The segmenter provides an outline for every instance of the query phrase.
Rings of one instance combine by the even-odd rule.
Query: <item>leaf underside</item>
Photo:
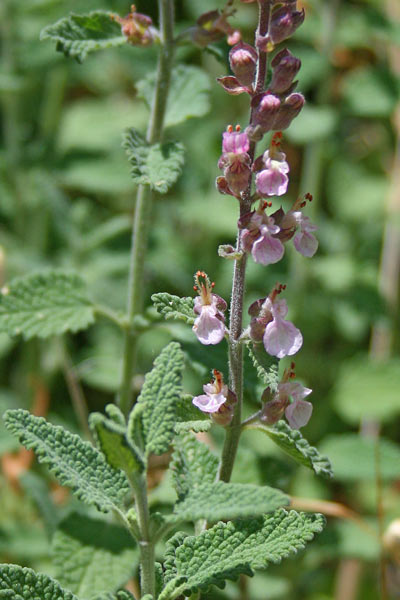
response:
[[[320,454],[316,448],[312,446],[304,439],[299,431],[291,428],[285,421],[281,420],[273,426],[269,426],[259,423],[247,427],[250,429],[256,429],[264,433],[285,452],[299,463],[314,471],[318,475],[329,478],[333,477],[332,465],[326,456]]]
[[[137,555],[132,538],[124,528],[104,521],[76,513],[72,513],[62,522],[52,538],[52,557],[55,568],[55,576],[60,584],[77,594],[80,600],[90,600],[96,594],[108,592],[113,592],[125,584],[133,574]]]
[[[271,512],[290,503],[290,498],[279,490],[265,486],[260,486],[248,484],[226,483],[220,481],[211,483],[203,483],[191,489],[185,498],[175,505],[173,519],[183,521],[187,520],[194,521],[204,518],[211,523],[221,520],[255,517]]]
[[[61,427],[52,425],[40,417],[36,417],[24,410],[19,409],[6,411],[4,418],[7,428],[15,435],[26,448],[34,450],[39,461],[47,465],[50,471],[58,480],[60,484],[69,487],[78,498],[87,504],[96,506],[98,510],[106,512],[113,509],[120,511],[124,509],[124,500],[129,490],[129,486],[123,473],[114,469],[106,462],[105,457],[88,442],[84,442],[79,436],[73,434]]]
[[[72,14],[43,29],[40,36],[41,41],[49,39],[56,42],[56,50],[64,53],[65,56],[74,58],[79,62],[83,62],[89,53],[108,48],[125,45],[127,42],[125,36],[121,35],[121,29],[119,25],[111,19],[111,13],[103,11],[94,11],[86,15],[82,15]]]
[[[18,279],[3,287],[0,296],[0,331],[12,335],[22,334],[26,340],[36,336],[42,338],[61,334],[67,331],[75,332],[87,328],[94,320],[94,308],[87,297],[84,282],[75,274],[53,271],[39,273]]]
[[[165,194],[177,180],[181,172],[184,161],[184,148],[182,144],[177,142],[168,142],[160,144],[149,145],[141,134],[135,128],[130,128],[125,131],[123,139],[123,147],[125,148],[131,168],[131,176],[136,185],[148,185],[153,190],[161,194]]]

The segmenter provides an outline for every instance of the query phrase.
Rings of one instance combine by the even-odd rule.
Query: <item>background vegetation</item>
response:
[[[232,481],[274,484],[295,496],[298,508],[306,507],[337,514],[303,557],[272,568],[238,591],[232,586],[212,594],[212,598],[334,600],[377,599],[379,552],[378,531],[400,516],[400,383],[398,294],[400,258],[400,103],[400,19],[395,0],[311,0],[304,2],[307,18],[290,43],[290,50],[302,59],[299,88],[307,97],[307,106],[285,135],[284,148],[291,166],[290,196],[310,192],[315,196],[308,213],[319,227],[320,250],[310,262],[288,251],[284,260],[266,269],[251,263],[248,270],[248,301],[263,297],[276,281],[286,282],[291,318],[304,334],[304,345],[296,360],[296,373],[313,392],[314,415],[304,434],[332,459],[336,477],[332,482],[319,481],[287,459],[255,432],[244,433]],[[129,8],[123,0],[3,0],[0,10],[1,53],[0,80],[1,133],[0,160],[0,285],[43,267],[77,270],[89,284],[92,297],[124,309],[134,192],[121,143],[121,131],[129,125],[144,129],[148,113],[135,84],[154,69],[156,51],[124,48],[93,54],[81,65],[55,52],[52,43],[38,41],[41,29],[71,11],[82,13],[102,7],[125,15]],[[214,182],[221,148],[221,133],[228,123],[247,124],[247,106],[241,97],[229,97],[214,80],[227,72],[227,46],[222,41],[211,54],[189,45],[179,49],[180,59],[208,72],[210,90],[208,114],[175,127],[174,138],[185,140],[186,164],[178,184],[155,205],[147,267],[146,298],[158,290],[184,296],[191,295],[192,275],[199,268],[208,271],[220,295],[228,299],[232,263],[217,257],[218,244],[233,242],[237,212],[236,199],[216,193]],[[85,411],[99,410],[112,399],[118,385],[122,347],[119,331],[106,321],[85,333],[45,342],[0,336],[0,411],[23,406],[85,436]],[[75,502],[0,425],[0,559],[55,574],[50,558],[53,531]],[[189,328],[158,319],[153,309],[148,307],[140,342],[139,370],[135,382],[138,389],[155,356],[170,339],[180,340],[190,360],[185,389],[198,394],[212,367],[225,369],[225,345],[203,349]],[[190,26],[202,11],[223,6],[222,0],[183,1],[177,1],[178,28]],[[153,503],[164,506],[172,496],[160,462],[152,470]],[[242,4],[233,22],[244,30],[246,41],[251,41],[256,6]],[[255,409],[260,393],[251,364],[246,365],[248,412]],[[155,1],[137,2],[137,10],[156,16]],[[389,583],[395,591],[396,562],[389,554]],[[330,500],[341,504],[330,509],[321,502]],[[359,515],[351,519],[344,506]]]

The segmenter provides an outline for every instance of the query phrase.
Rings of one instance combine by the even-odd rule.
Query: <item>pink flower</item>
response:
[[[285,415],[292,429],[299,429],[307,424],[311,416],[313,408],[312,404],[303,399],[313,392],[311,389],[305,387],[298,382],[289,381],[295,376],[294,367],[294,363],[292,363],[289,369],[285,370],[281,383],[278,384],[277,390],[271,400],[271,392],[270,388],[265,389],[263,394],[262,399],[268,401],[264,404],[261,415],[261,420],[270,425],[275,423]]]
[[[286,321],[285,317],[288,311],[287,302],[283,299],[273,301],[268,297],[265,304],[272,314],[272,320],[267,324],[263,338],[263,343],[267,353],[280,359],[286,356],[290,356],[296,354],[301,347],[303,342],[303,338],[301,332],[290,321]]]
[[[294,237],[294,245],[297,251],[306,257],[312,257],[316,252],[318,248],[318,241],[312,233],[317,230],[317,227],[310,221],[309,217],[305,216],[300,212],[298,217],[295,218],[300,226],[300,231],[298,231]]]
[[[247,224],[247,228],[242,231],[242,240],[243,246],[246,251],[251,252],[253,258],[255,262],[264,265],[273,264],[279,261],[283,257],[284,251],[284,247],[280,240],[273,236],[279,233],[280,229],[274,222],[273,218],[268,216],[263,212],[254,212],[250,217]]]
[[[202,411],[208,413],[216,413],[226,401],[228,396],[228,386],[225,384],[221,386],[216,379],[213,383],[209,383],[203,386],[204,395],[197,396],[192,399],[193,404]]]
[[[312,257],[316,252],[318,248],[318,241],[313,234],[317,229],[316,225],[314,225],[308,217],[303,215],[301,210],[305,205],[307,200],[311,201],[312,197],[311,194],[306,194],[303,201],[301,197],[296,200],[291,210],[286,213],[280,221],[280,225],[281,229],[290,233],[290,237],[294,236],[294,245],[297,251],[306,257]],[[296,235],[293,234],[297,230]]]
[[[276,152],[272,155],[272,151],[268,150],[263,154],[263,160],[265,168],[256,175],[256,188],[259,195],[263,197],[276,195],[280,196],[286,193],[288,185],[288,178],[289,166],[285,159],[286,155],[282,152]]]
[[[232,420],[234,412],[234,407],[237,401],[236,395],[223,383],[223,374],[215,369],[213,371],[214,378],[212,382],[203,386],[204,395],[197,396],[192,399],[193,404],[202,411],[210,414],[214,422],[220,425],[225,426],[229,425]]]
[[[195,278],[196,284],[195,289],[201,294],[194,300],[194,310],[195,314],[200,315],[195,319],[193,330],[201,343],[205,345],[215,345],[222,341],[225,335],[226,330],[224,322],[225,318],[223,312],[227,307],[226,303],[222,298],[215,294],[211,293],[212,287],[207,275],[203,272],[197,271]]]

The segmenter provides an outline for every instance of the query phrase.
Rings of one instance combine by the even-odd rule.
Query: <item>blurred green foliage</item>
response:
[[[242,440],[233,481],[275,484],[294,496],[342,502],[361,514],[371,526],[367,531],[350,522],[330,520],[327,530],[302,559],[269,568],[268,575],[256,575],[240,598],[324,600],[334,599],[344,559],[358,558],[369,567],[362,570],[358,599],[371,600],[377,597],[377,547],[376,456],[368,430],[380,428],[385,438],[379,453],[383,480],[384,525],[399,516],[400,343],[397,276],[399,221],[390,199],[400,195],[398,180],[399,119],[400,77],[400,23],[383,0],[305,0],[306,20],[288,46],[303,62],[298,85],[309,103],[285,135],[284,146],[292,171],[286,209],[299,193],[311,192],[315,197],[308,214],[317,224],[320,249],[311,261],[288,251],[283,261],[268,268],[248,264],[248,303],[267,294],[276,281],[286,282],[290,317],[303,332],[304,345],[296,360],[296,374],[313,391],[314,415],[304,435],[332,457],[337,476],[332,483],[316,481],[302,468],[298,469],[261,434],[247,431]],[[121,141],[122,131],[129,126],[145,131],[148,109],[142,99],[155,65],[155,50],[123,47],[93,54],[81,65],[55,51],[51,42],[38,42],[41,29],[72,11],[81,13],[100,8],[125,14],[129,7],[121,0],[3,0],[0,10],[1,52],[0,79],[1,133],[0,162],[0,285],[45,267],[73,269],[86,281],[92,298],[119,311],[125,306],[131,223],[135,195]],[[176,186],[155,203],[146,274],[147,319],[152,325],[141,333],[137,386],[162,347],[172,338],[181,341],[187,358],[185,391],[199,393],[211,367],[226,371],[225,346],[201,348],[188,326],[159,319],[150,305],[151,293],[164,291],[181,296],[191,295],[192,275],[200,267],[208,272],[221,296],[229,298],[232,263],[217,256],[218,245],[235,241],[237,201],[214,190],[222,132],[229,123],[248,123],[248,105],[243,97],[229,97],[214,80],[227,72],[227,47],[223,41],[218,46],[222,59],[187,44],[178,50],[178,60],[206,72],[211,88],[209,115],[183,122],[172,114],[169,134],[185,144],[186,165]],[[90,412],[111,401],[118,384],[122,344],[118,330],[103,320],[85,333],[45,342],[0,336],[0,409],[35,406],[49,412],[51,421],[79,431],[79,419],[70,398],[70,369],[80,379]],[[54,574],[50,559],[50,532],[75,502],[64,496],[37,464],[17,482],[10,475],[10,453],[18,447],[0,423],[0,450],[4,473],[0,475],[0,558]],[[179,31],[192,24],[202,11],[223,6],[222,0],[209,0],[198,3],[181,0],[177,3],[177,24]],[[261,389],[250,361],[246,362],[246,398],[248,413],[258,407]],[[233,22],[243,30],[245,40],[251,42],[256,5],[241,4]],[[172,497],[167,479],[155,488],[153,502],[162,508]],[[213,592],[212,600],[240,597],[231,583],[224,591]],[[138,10],[156,16],[156,1],[137,1]],[[200,115],[208,104],[199,91]],[[214,444],[220,443],[220,432],[214,432]],[[385,262],[380,263],[381,254],[386,247]]]

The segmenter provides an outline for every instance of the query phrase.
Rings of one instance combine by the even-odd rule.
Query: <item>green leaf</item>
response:
[[[109,464],[116,469],[120,469],[128,473],[140,472],[144,470],[145,466],[140,450],[129,440],[125,437],[126,428],[118,424],[98,413],[92,413],[90,416],[90,426],[95,432],[99,447],[106,457]]]
[[[271,391],[276,392],[279,381],[279,359],[266,353],[263,345],[258,343],[248,343],[247,347],[249,355],[257,372],[258,377],[261,379],[266,386],[270,387]]]
[[[140,419],[146,455],[151,453],[162,454],[168,450],[173,438],[176,418],[176,405],[182,393],[182,372],[184,364],[183,353],[178,343],[172,342],[165,347],[155,361],[152,371],[146,375],[142,390],[134,409],[130,415],[127,438],[136,444],[136,433],[138,425]]]
[[[203,70],[197,67],[184,65],[180,65],[172,71],[171,84],[169,93],[165,118],[165,127],[173,126],[183,122],[190,118],[203,116],[208,113],[210,106],[209,98],[210,84],[209,78]],[[153,73],[148,76],[137,84],[138,95],[143,98],[148,106],[151,106],[155,85],[156,75]]]
[[[269,436],[272,441],[299,463],[313,470],[318,475],[328,478],[333,476],[332,468],[329,459],[325,456],[321,455],[316,448],[312,446],[304,439],[299,431],[291,428],[285,421],[281,420],[273,426],[268,426],[261,423],[257,423],[246,426],[246,429],[255,429],[263,432]]]
[[[124,500],[129,490],[128,484],[124,474],[114,469],[106,462],[105,457],[88,442],[82,441],[80,437],[68,431],[61,427],[50,424],[40,417],[35,417],[26,410],[19,409],[6,411],[4,418],[7,428],[18,437],[20,441],[26,448],[34,450],[39,461],[47,465],[51,473],[57,478],[61,485],[69,486],[79,499],[90,505],[94,505],[101,511],[116,510],[120,511],[124,509]]]
[[[167,544],[165,567],[165,577],[166,585],[158,600],[173,600],[183,593],[188,595],[188,591],[205,590],[212,584],[222,587],[226,579],[236,579],[240,573],[252,575],[255,569],[264,569],[271,563],[276,563],[304,548],[306,543],[322,530],[326,519],[321,515],[309,515],[281,509],[273,514],[255,519],[240,520],[236,522],[220,523],[197,536],[188,536],[179,531]]]
[[[210,483],[203,483],[190,489],[187,496],[175,505],[172,519],[178,521],[194,521],[204,518],[211,523],[223,519],[235,519],[241,517],[256,517],[274,511],[278,508],[289,505],[290,501],[289,497],[279,490],[270,487],[236,483],[227,483],[221,481]]]
[[[195,315],[193,311],[194,307],[194,302],[193,298],[189,297],[180,298],[180,297],[163,292],[163,293],[152,294],[151,299],[158,313],[162,315],[167,319],[183,320],[183,321],[192,326],[195,320]]]
[[[61,523],[53,538],[52,549],[52,557],[55,568],[55,576],[61,584],[79,596],[80,600],[90,600],[96,594],[114,592],[125,584],[133,574],[137,555],[133,539],[122,527],[76,513],[72,513]]]
[[[123,147],[125,148],[131,167],[131,176],[136,185],[149,185],[151,189],[159,193],[164,194],[168,191],[177,180],[181,172],[184,161],[184,148],[182,144],[177,142],[170,142],[159,144],[149,145],[140,133],[135,128],[128,128],[124,134],[123,139]]]
[[[39,273],[15,280],[2,288],[0,296],[0,332],[5,332],[11,335],[22,334],[26,340],[35,336],[43,338],[61,334],[67,331],[75,332],[88,327],[94,320],[94,308],[87,297],[83,281],[77,275],[53,271],[43,273]]]
[[[43,29],[40,36],[41,40],[51,39],[56,42],[56,50],[76,59],[81,62],[86,58],[89,53],[104,49],[123,45],[127,43],[125,36],[121,35],[121,29],[119,25],[111,19],[111,13],[103,11],[94,11],[86,15],[82,15],[72,14]]]
[[[176,411],[176,416],[175,431],[177,434],[184,433],[189,431],[200,432],[208,431],[212,424],[210,418],[196,407],[192,404],[192,396],[184,394],[177,402]]]
[[[384,421],[388,421],[400,413],[400,405],[398,395],[398,387],[400,379],[400,366],[398,360],[387,361],[383,362],[370,360],[369,356],[361,356],[344,363],[336,380],[334,395],[334,405],[339,414],[348,422],[353,425],[358,425],[361,419]]]
[[[0,598],[7,600],[78,600],[76,596],[70,592],[62,589],[58,582],[51,578],[45,575],[36,573],[30,568],[23,568],[17,565],[7,564],[0,564]]]
[[[204,483],[213,483],[216,477],[218,466],[218,459],[205,444],[197,440],[195,436],[191,433],[176,437],[171,463],[171,468],[173,475],[174,486],[180,499],[185,497],[189,492]]]
[[[374,480],[376,477],[376,441],[371,438],[364,437],[354,433],[346,434],[332,435],[325,439],[321,446],[324,452],[329,452],[336,478],[343,481],[351,481]],[[400,478],[400,447],[389,440],[380,438],[378,451],[379,455],[379,472],[380,476],[383,480],[390,481]]]

